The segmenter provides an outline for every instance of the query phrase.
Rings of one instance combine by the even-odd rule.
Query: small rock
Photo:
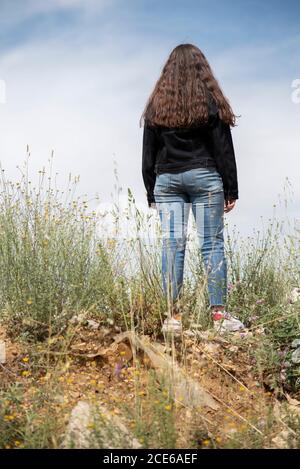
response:
[[[99,329],[100,324],[97,322],[93,320],[87,320],[87,328],[88,326],[91,330],[95,330]]]
[[[82,314],[75,315],[71,318],[69,322],[72,324],[80,324],[86,322],[85,314],[84,313],[80,313]]]
[[[71,413],[70,419],[65,439],[63,443],[63,447],[68,448],[74,447],[77,449],[86,449],[90,447],[91,441],[91,430],[89,426],[91,419],[91,409],[88,403],[83,401],[79,401],[77,405],[73,409]]]
[[[184,337],[188,338],[192,338],[196,336],[196,333],[194,331],[190,330],[187,330],[183,331],[183,333]],[[192,344],[191,342],[190,346]]]
[[[111,412],[102,405],[93,406],[88,403],[80,400],[72,410],[64,441],[62,445],[63,448],[89,449],[94,448],[104,448],[117,449],[130,448],[137,449],[141,448],[141,444],[132,434],[126,426],[122,418],[116,415],[112,415]],[[96,425],[97,430],[96,433],[92,431]]]
[[[288,449],[289,447],[288,442],[291,432],[287,430],[282,430],[277,436],[272,439],[272,443],[279,449]]]
[[[80,314],[72,317],[69,322],[72,324],[80,324],[85,325],[91,329],[91,330],[95,330],[99,329],[100,324],[99,323],[95,321],[90,319],[86,319],[85,315],[84,314]]]
[[[101,329],[101,335],[103,338],[107,336],[107,335],[111,333],[111,329],[103,327]]]
[[[233,353],[234,353],[238,352],[238,348],[239,350],[238,346],[233,345],[229,347],[229,351]]]
[[[292,353],[291,360],[294,364],[299,364],[300,362],[300,347],[298,348]]]
[[[296,348],[300,347],[300,338],[296,338],[298,339],[295,339],[292,341],[291,346],[292,348]]]
[[[6,362],[6,345],[4,341],[0,341],[0,362],[1,364],[5,364]]]
[[[240,338],[244,339],[245,338],[249,338],[253,336],[253,333],[250,331],[246,329],[244,329],[244,330],[240,332],[238,330],[237,334],[241,337]]]
[[[218,352],[218,350],[220,347],[220,345],[215,343],[210,342],[206,344],[205,344],[203,348],[204,351],[210,354],[214,354]]]
[[[300,288],[298,287],[296,288],[294,288],[291,293],[289,298],[289,302],[292,304],[296,303],[300,297]]]

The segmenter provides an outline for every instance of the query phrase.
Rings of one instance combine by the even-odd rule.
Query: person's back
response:
[[[149,206],[155,202],[153,192],[155,180],[155,174],[184,171],[199,167],[216,167],[223,180],[225,202],[238,199],[238,188],[237,171],[234,148],[229,124],[220,119],[217,105],[212,95],[208,92],[208,117],[207,122],[187,127],[170,127],[158,125],[151,125],[145,120],[143,140],[142,170]],[[155,155],[155,161],[152,160]]]
[[[216,114],[213,107],[211,105],[209,123],[198,126],[173,128],[160,126],[157,126],[154,130],[157,134],[158,141],[160,142],[160,146],[157,152],[155,168],[156,174],[167,172],[175,172],[199,167],[199,165],[215,167],[216,165],[213,155],[210,127]]]
[[[162,269],[163,289],[170,303],[173,316],[182,296],[183,276],[189,209],[191,204],[196,223],[201,250],[208,278],[208,293],[215,326],[220,330],[231,331],[243,328],[243,324],[236,318],[225,310],[227,290],[227,265],[224,253],[224,213],[233,209],[238,195],[237,170],[230,126],[235,124],[235,117],[215,78],[203,53],[196,47],[190,44],[182,44],[173,50],[163,68],[162,73],[149,99],[143,114],[145,120],[142,153],[142,172],[149,207],[158,207],[163,232]],[[163,332],[181,330],[181,322],[175,317],[168,317],[163,326]]]

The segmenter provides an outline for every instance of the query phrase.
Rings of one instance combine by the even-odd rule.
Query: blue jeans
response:
[[[184,262],[187,236],[187,229],[190,206],[192,206],[192,210],[196,223],[198,238],[206,272],[210,306],[225,305],[227,292],[227,265],[224,253],[224,195],[222,178],[215,168],[207,167],[201,167],[178,173],[165,173],[157,175],[154,190],[154,195],[157,209],[160,217],[162,232],[162,280],[164,292],[173,303],[180,297],[183,283]]]

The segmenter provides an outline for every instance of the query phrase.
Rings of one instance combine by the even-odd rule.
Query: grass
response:
[[[247,401],[239,383],[245,382],[250,389],[254,380],[261,391],[263,422],[259,411],[253,416],[235,413],[234,432],[221,428],[217,417],[215,423],[202,411],[194,412],[174,400],[152,370],[142,364],[137,350],[131,366],[122,367],[121,380],[111,378],[112,368],[98,361],[94,370],[84,358],[72,357],[72,345],[82,340],[89,343],[87,328],[72,325],[70,319],[81,314],[100,323],[100,330],[134,330],[140,334],[148,334],[153,341],[159,337],[161,323],[169,306],[162,292],[160,278],[160,239],[144,236],[154,227],[154,232],[159,234],[159,224],[153,213],[144,215],[137,207],[132,192],[128,191],[129,208],[126,217],[132,223],[130,235],[120,236],[121,213],[117,202],[107,216],[89,208],[100,200],[89,201],[76,195],[78,179],[70,177],[65,190],[58,190],[50,167],[48,175],[45,170],[39,172],[37,186],[33,188],[27,164],[18,182],[9,181],[1,170],[0,215],[0,323],[12,343],[17,343],[23,352],[9,364],[0,369],[4,378],[0,386],[0,448],[55,448],[61,445],[71,409],[79,399],[88,399],[96,405],[99,399],[110,401],[99,384],[104,377],[115,400],[112,412],[118,408],[134,435],[144,447],[172,448],[188,446],[198,448],[243,447],[266,447],[271,444],[275,429],[280,426],[273,412],[273,402],[264,402],[265,395],[283,402],[287,393],[296,400],[300,394],[300,366],[291,362],[292,340],[300,337],[299,302],[292,304],[288,300],[291,290],[300,285],[299,232],[296,222],[285,235],[282,222],[270,220],[265,230],[243,240],[236,232],[226,233],[226,251],[228,263],[228,309],[246,323],[251,333],[247,339],[224,346],[215,362],[205,363],[206,354],[197,348],[199,344],[191,344],[188,359],[184,347],[172,351],[177,359],[192,372],[186,363],[196,363],[195,377],[220,398],[225,386],[230,396],[240,395],[246,409]],[[190,241],[185,268],[191,273],[185,279],[182,302],[185,327],[195,322],[204,333],[210,328],[206,280],[197,243]],[[102,230],[106,216],[112,217],[116,232],[114,236],[104,237]],[[292,414],[284,419],[292,434],[299,432],[299,419]],[[239,408],[229,399],[222,410],[221,420],[230,408]],[[291,436],[290,447],[296,447],[300,442]],[[241,369],[228,368],[229,359]],[[94,381],[93,372],[97,375],[96,386],[87,383]],[[135,371],[139,369],[141,373],[138,379]],[[97,418],[94,423],[97,435]]]

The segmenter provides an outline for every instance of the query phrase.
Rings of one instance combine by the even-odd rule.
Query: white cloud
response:
[[[159,68],[159,61],[151,57],[152,50],[145,48],[141,50],[132,50],[130,55],[123,56],[121,47],[105,42],[74,50],[70,44],[62,44],[59,39],[41,44],[36,43],[21,47],[6,54],[0,60],[0,68],[7,84],[7,104],[0,107],[0,129],[2,137],[0,141],[1,161],[13,176],[15,166],[23,161],[27,143],[31,149],[31,166],[37,171],[41,165],[46,164],[52,149],[56,150],[55,165],[60,173],[67,174],[71,171],[82,176],[82,191],[92,193],[98,192],[107,198],[112,190],[113,178],[113,158],[117,161],[121,173],[130,171],[125,181],[126,186],[141,186],[140,155],[141,135],[142,131],[139,127],[139,119],[146,97],[146,91]],[[158,56],[162,51],[157,47],[156,52]]]
[[[15,26],[35,16],[35,15],[44,14],[55,11],[80,9],[87,13],[93,13],[96,11],[101,11],[102,8],[115,4],[119,0],[53,0],[49,1],[33,0],[1,0],[1,7],[0,26],[5,27]]]

